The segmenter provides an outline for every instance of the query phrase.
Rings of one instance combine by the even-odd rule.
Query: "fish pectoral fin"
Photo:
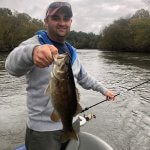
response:
[[[75,116],[82,112],[82,108],[80,104],[78,102],[77,107],[77,109],[75,115],[73,116]]]
[[[48,84],[48,85],[45,89],[44,94],[48,96],[50,96],[50,84]]]
[[[73,129],[70,133],[70,131],[65,132],[64,130],[62,133],[61,140],[61,144],[62,143],[68,142],[67,141],[72,139],[77,140],[78,140],[78,137],[75,131]]]
[[[55,110],[54,110],[51,115],[50,118],[52,121],[56,122],[60,120],[60,117],[57,111]]]

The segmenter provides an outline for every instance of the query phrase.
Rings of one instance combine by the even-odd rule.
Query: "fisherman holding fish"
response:
[[[8,72],[12,75],[19,77],[25,75],[27,83],[27,103],[28,113],[26,134],[25,143],[27,150],[64,150],[66,146],[70,139],[78,140],[77,134],[80,128],[79,123],[78,115],[82,109],[78,101],[79,97],[78,91],[75,86],[74,77],[79,85],[80,84],[83,88],[90,90],[89,89],[102,93],[108,100],[114,100],[115,96],[113,92],[105,88],[102,84],[98,82],[86,72],[79,59],[76,52],[75,48],[64,40],[68,34],[71,26],[73,13],[70,4],[66,2],[52,2],[49,6],[46,12],[45,18],[44,20],[47,31],[42,30],[37,32],[36,35],[27,40],[23,42],[11,52],[8,56],[6,60],[5,67]]]

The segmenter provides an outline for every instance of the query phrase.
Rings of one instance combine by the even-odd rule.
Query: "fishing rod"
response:
[[[87,107],[80,112],[82,113],[93,107],[107,101],[109,100],[104,100],[102,101],[97,103],[88,107]],[[150,79],[137,85],[126,90],[126,92],[127,92],[136,88],[137,87],[141,86],[142,85],[149,82],[150,80]],[[121,92],[117,94],[113,97],[116,97],[120,95],[121,93]],[[123,93],[125,93],[124,91]]]

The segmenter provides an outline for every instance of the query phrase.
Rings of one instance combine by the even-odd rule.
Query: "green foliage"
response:
[[[104,29],[102,33],[99,35],[98,46],[101,49],[117,51],[131,51],[150,52],[150,16],[149,12],[143,9],[142,9],[140,10],[139,10],[131,17],[127,19],[120,19],[116,21],[114,21],[114,23]]]
[[[134,44],[134,48],[137,50],[143,51],[142,50],[146,51],[150,51],[150,18],[143,18],[141,19],[132,19],[130,22],[130,26],[132,34]]]
[[[95,49],[97,48],[105,50],[120,51],[131,51],[150,52],[150,15],[148,11],[143,9],[141,9],[136,12],[132,17],[125,19],[120,19],[116,20],[110,25],[106,27],[105,28],[100,35],[96,35],[93,33],[88,33],[71,31],[67,37],[67,41],[71,43],[74,47],[81,49],[85,48],[90,49]],[[42,21],[34,18],[31,18],[28,14],[24,13],[18,13],[17,11],[13,13],[9,9],[5,8],[0,8],[0,51],[9,51],[16,47],[18,45],[23,41],[31,37],[35,34],[35,32],[39,30],[44,29],[44,25]]]
[[[14,15],[9,9],[5,8],[0,8],[0,51],[9,51],[11,50],[19,44],[24,40],[25,40],[30,37],[34,35],[34,34],[37,30],[45,28],[44,27],[43,22],[40,20],[36,19],[32,19],[28,14],[15,12]]]
[[[92,33],[85,33],[80,31],[80,32],[71,31],[68,36],[67,39],[68,43],[69,42],[74,46],[79,49],[84,49],[82,48],[87,49],[85,48],[89,49],[93,49],[97,48],[97,44],[98,36]]]

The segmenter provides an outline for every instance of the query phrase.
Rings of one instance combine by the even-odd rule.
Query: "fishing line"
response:
[[[120,95],[121,93],[125,93],[133,89],[135,89],[135,88],[147,83],[150,81],[150,79],[137,85],[126,90],[126,92],[121,92],[115,95],[114,97],[116,97]],[[107,101],[110,101],[108,100],[104,100],[102,101],[97,103],[88,107],[87,107],[80,112],[82,113],[95,106]]]

